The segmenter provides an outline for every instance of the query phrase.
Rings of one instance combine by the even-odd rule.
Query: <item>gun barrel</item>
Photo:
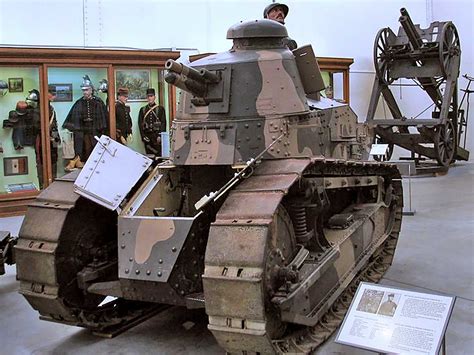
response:
[[[189,67],[181,63],[179,63],[171,59],[168,59],[165,64],[165,68],[171,72],[184,75],[196,81],[204,83],[204,80],[201,75],[199,71],[191,67]]]
[[[402,16],[399,18],[399,22],[400,22],[414,50],[418,49],[422,46],[423,42],[412,21],[409,15],[407,10],[405,8],[401,8],[400,11]]]
[[[198,97],[204,97],[206,92],[206,84],[195,80],[190,77],[186,77],[181,74],[171,71],[169,71],[165,76],[165,81],[169,83]]]
[[[220,77],[216,74],[211,72],[208,70],[203,68],[203,69],[200,70],[200,74],[203,79],[207,82],[214,84],[219,82],[220,81]]]

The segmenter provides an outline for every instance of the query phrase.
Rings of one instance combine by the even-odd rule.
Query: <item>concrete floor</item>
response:
[[[417,177],[412,179],[412,209],[417,211],[415,216],[404,217],[398,246],[393,264],[381,283],[412,290],[453,295],[458,296],[447,332],[447,354],[474,354],[474,342],[474,164],[459,164],[449,171],[448,175],[436,177]],[[86,330],[37,320],[37,314],[17,292],[18,284],[15,278],[15,267],[7,267],[7,274],[0,277],[0,354],[92,354],[133,354],[146,353],[169,354],[223,354],[206,327],[207,321],[204,311],[191,311],[174,307],[150,319],[144,323],[113,339],[104,339],[93,336]],[[317,350],[315,354],[373,354],[370,352],[336,344],[333,337]],[[0,230],[10,230],[14,235],[18,233],[21,218],[0,218]],[[405,180],[405,192],[409,188]]]

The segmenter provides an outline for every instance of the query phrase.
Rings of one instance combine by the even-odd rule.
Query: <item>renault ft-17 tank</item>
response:
[[[363,161],[371,138],[348,105],[320,97],[319,93],[324,87],[314,54],[309,45],[291,52],[283,43],[287,33],[285,27],[269,19],[240,23],[230,28],[226,36],[234,43],[229,51],[200,59],[188,66],[169,60],[166,81],[180,88],[178,113],[172,125],[170,159],[162,163],[152,162],[103,136],[79,176],[69,175],[56,181],[40,195],[27,212],[16,249],[18,277],[21,282],[21,292],[44,319],[88,328],[98,332],[107,332],[152,311],[156,305],[177,305],[191,308],[204,307],[209,319],[209,330],[227,352],[308,353],[321,344],[340,324],[360,280],[377,282],[391,264],[401,224],[402,188],[398,170],[392,165]],[[138,169],[143,169],[124,191],[113,189]],[[121,174],[110,177],[108,172],[115,163],[121,165]],[[100,305],[106,295],[118,297],[111,303]]]

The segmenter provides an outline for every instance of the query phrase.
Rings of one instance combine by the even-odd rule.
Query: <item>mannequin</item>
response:
[[[88,75],[84,75],[81,87],[83,96],[75,102],[68,114],[62,127],[74,133],[74,147],[76,155],[74,159],[70,160],[65,169],[67,171],[71,171],[77,168],[82,168],[96,143],[94,136],[99,136],[107,131],[108,125],[108,115],[106,107],[103,101],[98,97],[94,95],[94,88]]]

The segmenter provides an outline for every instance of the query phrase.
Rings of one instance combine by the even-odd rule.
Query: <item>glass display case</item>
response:
[[[147,89],[156,89],[156,103],[163,107],[167,120],[166,129],[174,116],[174,92],[163,79],[164,65],[167,59],[178,59],[179,52],[172,51],[110,50],[57,48],[32,48],[0,47],[0,116],[2,123],[0,131],[0,217],[25,213],[27,204],[33,200],[39,192],[57,178],[72,170],[80,167],[95,143],[94,135],[107,134],[115,139],[117,130],[115,104],[119,87],[126,87],[130,92],[126,105],[130,115],[133,134],[125,144],[145,155],[145,150],[138,126],[138,114],[141,107],[147,104]],[[78,111],[81,101],[85,99],[85,82],[90,83],[93,101],[89,101]],[[75,152],[70,149],[78,146],[78,137],[81,138],[84,158],[77,161]],[[92,130],[88,126],[98,128]]]
[[[352,58],[319,57],[318,57],[317,60],[320,67],[326,88],[324,94],[326,97],[340,101],[349,104],[350,98],[349,72],[350,66],[354,61]]]

